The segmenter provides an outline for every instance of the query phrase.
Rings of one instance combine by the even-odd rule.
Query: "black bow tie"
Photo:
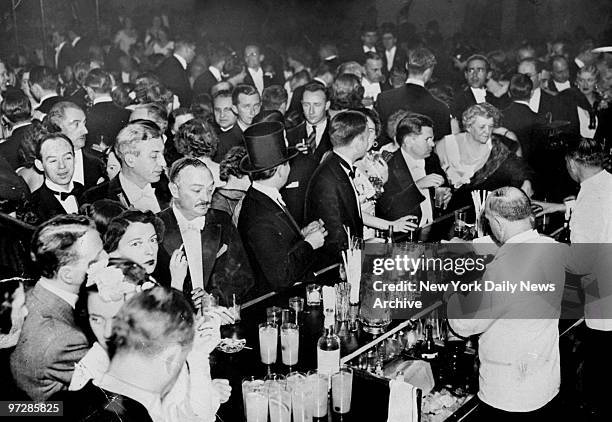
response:
[[[355,166],[351,166],[341,158],[340,157],[340,162],[341,166],[347,170],[348,170],[349,173],[348,174],[351,179],[354,179],[355,177],[355,171],[356,167]]]
[[[73,189],[72,191],[68,192],[62,192],[52,191],[55,196],[59,196],[61,201],[65,201],[68,197],[73,196],[75,196],[75,190]]]

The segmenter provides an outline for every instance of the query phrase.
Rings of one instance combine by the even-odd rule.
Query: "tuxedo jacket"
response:
[[[73,54],[75,61],[86,61],[88,57],[88,52],[91,42],[88,37],[81,37],[77,42],[77,43],[72,46]]]
[[[81,87],[67,96],[67,101],[72,102],[77,105],[83,110],[87,110],[90,103],[90,99],[88,98],[86,90]]]
[[[510,106],[503,110],[501,125],[502,126],[515,133],[521,146],[523,158],[529,162],[533,152],[538,149],[536,144],[541,134],[541,127],[543,123],[538,115],[532,111],[528,105],[513,102]]]
[[[156,72],[163,84],[175,94],[178,96],[181,106],[187,108],[191,105],[192,97],[192,91],[187,72],[182,66],[180,62],[173,55],[164,60],[156,70]]]
[[[237,146],[244,146],[244,140],[243,133],[239,125],[236,123],[228,132],[224,132],[217,126],[218,143],[217,150],[213,159],[216,162],[220,163],[231,148]]]
[[[314,262],[314,252],[310,244],[303,239],[299,229],[289,216],[271,198],[250,186],[243,200],[238,222],[238,229],[258,283],[256,287],[257,294],[263,294],[272,290],[276,290],[292,286],[295,282],[302,281]]]
[[[75,63],[75,56],[74,51],[72,47],[69,42],[66,42],[60,51],[57,62],[57,66],[56,68],[57,72],[61,74],[65,68],[65,67],[70,66]],[[54,54],[54,65],[55,63],[55,52]]]
[[[392,69],[395,68],[399,69],[404,70],[407,57],[406,52],[398,45],[396,45],[396,51],[394,56],[392,65]],[[383,73],[388,77],[390,73],[388,69],[388,63],[385,51],[383,47],[379,53],[383,60]]]
[[[88,131],[87,138],[87,145],[98,144],[100,135],[105,136],[105,145],[114,145],[116,137],[120,130],[128,123],[130,115],[130,111],[117,105],[112,101],[96,103],[86,112],[86,126]]]
[[[381,197],[377,201],[376,207],[378,216],[392,221],[407,215],[416,215],[420,221],[422,214],[420,203],[426,199],[415,183],[400,149],[398,149],[392,156],[388,163],[389,176],[387,181],[384,186],[384,191]],[[442,169],[437,155],[432,151],[431,155],[425,159],[425,170],[426,174],[430,174],[434,173],[443,176],[445,180],[443,186],[448,184],[445,173]],[[434,208],[435,188],[430,188],[429,192],[432,203],[432,211]]]
[[[547,117],[548,112],[552,117],[555,121],[558,114],[558,108],[557,104],[559,99],[543,90],[540,90],[541,93],[539,106],[537,114],[543,122]]]
[[[10,359],[11,371],[17,386],[27,394],[33,401],[41,401],[48,400],[51,395],[61,390],[67,389],[72,377],[75,364],[82,359],[90,347],[85,334],[76,326],[73,308],[65,301],[38,284],[27,294],[26,303],[29,313],[24,323],[18,343]]]
[[[243,301],[254,284],[253,274],[244,248],[240,237],[228,214],[214,209],[209,209],[206,215],[204,228],[201,233],[203,276],[204,289],[219,298],[222,305],[226,306],[234,293],[239,302]],[[159,250],[159,258],[157,266],[161,271],[154,273],[156,280],[162,284],[169,286],[171,281],[169,271],[165,274],[168,269],[169,259],[173,252],[183,244],[182,236],[175,216],[172,207],[169,207],[159,213],[158,217],[164,222],[165,230],[162,246]],[[189,270],[183,285],[183,291],[186,297],[190,298],[193,287]]]
[[[428,116],[433,120],[434,126],[434,135],[435,141],[451,133],[450,132],[450,110],[444,103],[436,98],[425,88],[418,85],[409,83],[401,87],[382,92],[378,97],[377,104],[377,110],[382,121],[386,124],[388,119],[391,114],[400,109],[408,110]]]
[[[102,177],[105,181],[107,178],[106,168],[103,161],[87,150],[83,149],[82,153],[83,157],[84,177],[84,184],[85,190],[96,186]]]
[[[455,94],[453,102],[451,109],[452,114],[461,122],[463,112],[473,105],[477,104],[476,100],[472,91],[469,86],[463,89]],[[491,93],[487,90],[486,92],[485,99],[486,102],[499,108],[504,108],[499,105],[504,103],[503,96],[499,98],[496,97]]]
[[[18,150],[23,141],[30,133],[33,129],[31,124],[28,125],[19,127],[13,131],[11,135],[7,138],[5,142],[0,143],[0,156],[4,157],[14,171],[19,167]]]
[[[32,193],[31,200],[33,208],[34,207],[33,211],[37,216],[40,223],[44,222],[57,215],[66,214],[65,210],[51,189],[44,183],[41,187]],[[73,191],[78,207],[80,204],[79,199],[83,194],[85,189],[79,182],[73,182],[74,186]]]
[[[60,96],[56,96],[45,99],[36,109],[36,111],[46,115],[55,104],[62,101],[66,101],[64,100],[66,99]]]
[[[194,82],[193,87],[193,95],[196,96],[200,94],[206,94],[211,95],[211,88],[219,82],[215,77],[210,71],[211,70],[206,69]]]
[[[319,162],[313,154],[304,154],[300,153],[290,161],[290,172],[286,184],[280,191],[284,201],[288,209],[298,225],[302,227],[309,223],[304,221],[304,208],[306,193],[309,181],[319,164]]]
[[[355,194],[349,177],[342,166],[340,157],[334,153],[330,153],[318,167],[311,179],[307,189],[305,207],[305,221],[323,220],[328,233],[323,247],[317,250],[317,270],[342,261],[340,251],[347,249],[347,235],[343,226],[349,227],[352,236],[363,238],[363,223]]]
[[[586,98],[579,89],[574,87],[563,91],[557,95],[557,110],[556,117],[560,120],[568,121],[571,122],[567,131],[580,136],[580,122],[578,112],[578,106],[596,115],[597,116],[598,124],[601,124],[602,119],[601,115],[601,111],[595,110],[593,108]]]
[[[79,204],[92,203],[101,199],[108,199],[120,202],[122,204],[128,208],[132,206],[120,183],[119,175],[118,175],[109,181],[104,182],[91,188],[86,190],[80,199]],[[161,210],[162,210],[168,207],[170,202],[171,196],[167,186],[168,182],[166,176],[162,175],[161,180],[151,185],[155,188],[155,195]]]
[[[264,71],[263,80],[264,84],[264,88],[266,88],[272,85],[274,85],[275,81],[274,80],[271,76],[266,75]],[[246,84],[250,85],[255,87],[255,84],[251,75],[247,68],[245,71],[246,73],[243,83]]]

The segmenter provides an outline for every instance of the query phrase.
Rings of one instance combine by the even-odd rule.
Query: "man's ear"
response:
[[[265,56],[264,54],[260,54],[259,59],[260,63],[264,61],[265,60]]]
[[[57,274],[57,279],[61,280],[64,283],[70,285],[74,284],[73,281],[73,275],[70,267],[68,266],[63,266],[58,269]]]
[[[326,100],[325,106],[325,110],[326,112],[329,111],[331,103],[331,102],[329,99],[327,102]]]
[[[180,362],[180,358],[182,350],[182,347],[178,344],[172,344],[164,349],[157,358],[164,362],[164,369],[168,375],[174,372],[174,368],[179,365],[182,365],[183,362]]]
[[[490,79],[491,79],[493,72],[492,70],[489,70],[486,75],[486,79],[485,82],[489,80]]]
[[[41,172],[44,172],[43,164],[42,163],[39,159],[35,159],[34,163],[37,170]]]
[[[173,198],[178,198],[178,186],[173,182],[169,182],[168,185],[168,187]]]
[[[129,167],[134,167],[134,164],[136,159],[135,155],[131,153],[127,153],[126,155],[125,153],[124,160],[125,164]]]
[[[238,114],[238,110],[236,106],[234,105],[232,105],[231,108],[232,112],[237,116]]]

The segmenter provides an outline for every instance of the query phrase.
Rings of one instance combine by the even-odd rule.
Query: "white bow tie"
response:
[[[189,230],[202,231],[205,225],[205,216],[201,216],[194,219],[188,222],[188,223],[185,227],[186,230]]]
[[[150,184],[143,189],[141,190],[140,195],[136,198],[134,198],[134,201],[138,201],[144,198],[157,199],[155,195],[155,188],[153,188]]]

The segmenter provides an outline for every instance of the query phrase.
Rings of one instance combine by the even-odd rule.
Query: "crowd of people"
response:
[[[9,262],[2,262],[2,272],[11,277],[0,283],[2,297],[0,329],[3,383],[11,387],[2,399],[64,400],[66,416],[91,420],[211,421],[230,393],[227,380],[211,379],[207,357],[218,340],[220,324],[232,321],[223,306],[285,288],[339,262],[351,236],[375,241],[377,232],[389,230],[399,236],[431,224],[437,216],[470,204],[472,190],[494,191],[485,208],[493,236],[501,243],[534,242],[532,204],[544,213],[565,212],[569,198],[575,198],[570,225],[572,243],[612,243],[612,177],[608,171],[612,133],[612,55],[598,51],[592,38],[551,40],[546,47],[524,43],[515,48],[480,51],[466,43],[455,47],[462,53],[447,57],[442,38],[432,22],[423,37],[402,41],[394,24],[364,25],[353,49],[342,51],[333,42],[322,42],[317,52],[298,44],[277,52],[254,42],[239,47],[170,37],[168,16],[161,16],[144,32],[125,17],[113,40],[100,40],[70,28],[53,31],[54,56],[52,61],[0,60],[2,135],[0,143],[0,211],[36,228],[31,244],[33,287],[21,280]],[[590,359],[585,364],[585,389],[591,391],[588,411],[597,416],[606,413],[605,395],[596,391],[597,379],[612,372],[604,347],[612,342],[610,323],[591,317],[585,309]],[[544,414],[545,406],[558,406],[559,376],[525,390],[533,400],[498,398],[504,390],[488,378],[479,397],[496,411]],[[211,293],[222,305],[211,313],[202,313],[202,299]],[[489,328],[457,326],[457,331],[476,335]],[[545,334],[558,342],[556,326],[545,326]],[[435,188],[448,186],[437,207]],[[553,355],[549,370],[558,372],[558,355]]]

